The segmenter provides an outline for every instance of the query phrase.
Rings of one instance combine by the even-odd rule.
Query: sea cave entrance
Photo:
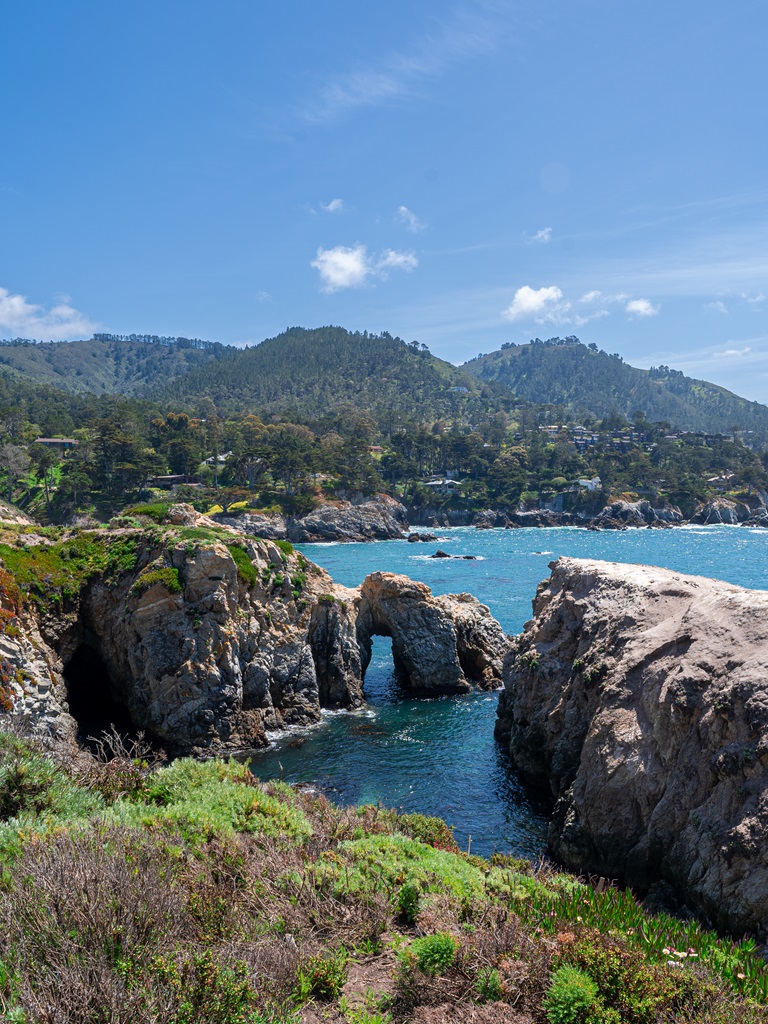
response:
[[[93,746],[92,738],[99,738],[103,733],[111,731],[113,726],[120,735],[125,736],[136,731],[126,706],[114,696],[114,690],[109,672],[98,650],[85,640],[79,646],[65,668],[63,673],[67,689],[67,697],[71,714],[76,720],[78,727],[78,740],[89,746]]]

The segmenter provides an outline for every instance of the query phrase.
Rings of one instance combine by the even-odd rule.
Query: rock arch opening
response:
[[[80,644],[67,664],[63,673],[66,684],[69,709],[78,726],[78,738],[85,743],[91,737],[98,737],[114,728],[123,736],[136,731],[128,710],[115,696],[109,672],[98,650],[85,640]]]

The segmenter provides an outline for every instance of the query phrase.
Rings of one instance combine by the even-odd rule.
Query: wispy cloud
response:
[[[715,312],[723,315],[727,315],[729,311],[725,303],[721,299],[704,304],[704,309],[711,312]]]
[[[321,289],[328,294],[343,289],[361,287],[375,279],[386,279],[390,270],[401,270],[409,273],[418,266],[417,257],[411,252],[388,249],[376,254],[369,254],[366,246],[361,243],[351,247],[339,246],[328,249],[318,248],[315,260],[311,261],[311,266],[319,271],[321,282]]]
[[[333,214],[339,213],[343,211],[345,207],[343,199],[339,198],[335,198],[326,203],[320,203],[321,209],[325,212]]]
[[[315,97],[302,112],[306,120],[317,123],[328,122],[363,108],[381,105],[406,96],[425,82],[437,78],[454,65],[494,50],[503,43],[508,33],[504,13],[507,4],[491,4],[476,1],[459,8],[447,21],[403,52],[389,54],[383,59],[372,59],[367,66],[337,74],[318,89]]]
[[[397,210],[397,219],[412,233],[420,233],[426,229],[427,224],[423,221],[412,211],[404,205],[400,205]]]
[[[731,348],[726,349],[721,352],[712,353],[714,357],[720,359],[737,359],[746,356],[752,352],[751,346],[746,346],[741,349]]]
[[[547,244],[552,240],[553,230],[551,227],[544,227],[533,234],[527,237],[527,242],[535,244]]]
[[[99,325],[70,305],[69,298],[63,295],[55,305],[47,310],[40,305],[29,303],[24,295],[11,293],[8,289],[0,287],[0,333],[9,336],[34,338],[40,340],[65,340],[85,337],[89,337]]]

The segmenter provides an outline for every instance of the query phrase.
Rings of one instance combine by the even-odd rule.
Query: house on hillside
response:
[[[433,490],[433,492],[443,494],[458,494],[461,482],[458,480],[447,478],[444,478],[427,482],[423,485]]]
[[[65,454],[78,444],[78,440],[71,438],[58,438],[38,437],[34,440],[36,444],[41,444],[48,447],[57,449],[61,455]]]

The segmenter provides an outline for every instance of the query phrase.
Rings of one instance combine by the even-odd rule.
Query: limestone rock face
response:
[[[507,659],[496,734],[508,744],[514,762],[529,782],[548,788],[556,802],[548,839],[555,855],[571,869],[598,872],[643,888],[662,878],[676,887],[692,907],[725,928],[766,933],[768,914],[768,593],[649,567],[563,558],[551,564],[552,576],[538,587],[533,616]]]
[[[328,574],[296,552],[285,552],[274,543],[220,530],[221,541],[190,538],[187,523],[159,540],[156,534],[136,531],[136,562],[132,568],[106,578],[97,575],[89,579],[64,612],[44,612],[30,604],[0,636],[0,711],[40,727],[75,732],[78,727],[68,713],[70,699],[80,707],[108,698],[126,711],[134,726],[148,731],[173,753],[242,749],[266,744],[268,731],[317,722],[323,708],[354,708],[363,703],[363,679],[375,634],[390,636],[403,685],[423,694],[464,692],[472,682],[484,687],[500,686],[502,660],[510,642],[486,608],[468,595],[434,598],[427,586],[393,574],[376,573],[355,590],[334,584]],[[88,679],[81,667],[85,660],[90,666]]]

